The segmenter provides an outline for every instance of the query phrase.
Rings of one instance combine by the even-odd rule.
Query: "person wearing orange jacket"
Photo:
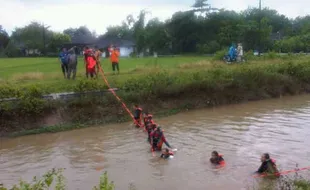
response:
[[[87,76],[87,79],[89,74],[92,79],[96,73],[95,69],[96,63],[96,58],[95,58],[93,50],[86,46],[84,50],[84,60],[86,67],[86,78]]]
[[[113,75],[114,73],[115,75],[115,70],[116,68],[119,75],[119,57],[120,55],[119,48],[114,47],[113,49],[112,46],[108,49],[111,55],[110,56],[110,60],[112,64]]]
[[[223,160],[223,155],[219,154],[217,151],[213,151],[211,155],[210,162],[215,165],[216,165],[217,168],[220,168],[225,166],[226,164],[224,158]]]

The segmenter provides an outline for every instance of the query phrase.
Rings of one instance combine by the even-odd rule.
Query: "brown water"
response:
[[[151,154],[149,150],[149,146],[146,142],[146,134],[136,129],[128,123],[83,129],[53,134],[46,134],[1,140],[0,155],[0,182],[9,185],[16,182],[20,178],[31,180],[34,175],[41,175],[46,171],[52,168],[66,168],[64,174],[67,179],[68,189],[76,189],[85,190],[90,189],[99,182],[99,177],[103,170],[107,170],[110,179],[115,181],[117,190],[126,190],[131,182],[139,190],[167,189],[171,190],[204,189],[234,189],[238,190],[254,184],[255,180],[250,177],[250,173],[256,170],[260,163],[259,158],[262,153],[269,152],[276,160],[279,167],[285,170],[294,169],[297,162],[300,167],[310,166],[310,96],[309,96],[288,97],[280,99],[263,101],[188,112],[157,120],[165,130],[166,136],[171,145],[178,148],[175,157],[171,160],[161,160]],[[216,171],[210,166],[208,159],[212,150],[217,150],[224,155],[227,165],[224,169]],[[306,171],[301,174],[308,175],[310,171]],[[100,167],[105,169],[99,171],[95,170]]]

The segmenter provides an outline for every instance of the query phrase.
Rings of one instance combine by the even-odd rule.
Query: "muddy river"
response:
[[[45,134],[9,139],[0,139],[0,183],[10,186],[21,178],[25,180],[31,180],[34,175],[40,176],[48,170],[54,168],[66,168],[64,174],[67,180],[68,189],[76,189],[85,190],[90,189],[99,182],[99,176],[104,171],[108,171],[109,178],[115,182],[117,190],[127,190],[130,184],[134,185],[137,190],[147,190],[164,189],[175,190],[234,189],[238,190],[248,187],[252,187],[256,181],[251,176],[251,172],[255,171],[260,165],[260,155],[268,151],[276,161],[280,169],[287,170],[294,169],[297,163],[300,167],[310,166],[310,95],[305,95],[243,104],[226,106],[210,109],[191,111],[155,120],[164,128],[166,137],[171,145],[178,149],[173,160],[162,160],[152,156],[149,146],[146,142],[146,135],[143,131],[135,129],[131,123],[126,123],[96,127],[53,134]],[[217,171],[212,168],[208,160],[212,150],[217,150],[224,155],[227,165],[224,169]],[[309,175],[310,171],[304,171],[303,175]]]

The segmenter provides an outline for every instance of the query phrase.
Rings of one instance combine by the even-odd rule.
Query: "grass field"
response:
[[[0,85],[9,83],[23,87],[34,84],[44,88],[48,88],[53,92],[60,92],[72,90],[72,84],[76,84],[76,81],[70,80],[65,80],[61,71],[60,64],[57,58],[15,58],[13,59],[0,59]],[[210,65],[210,58],[204,57],[189,57],[181,56],[179,57],[151,58],[124,58],[120,59],[120,68],[121,74],[117,76],[112,75],[112,69],[110,61],[106,58],[102,59],[102,66],[108,78],[112,83],[116,80],[125,80],[134,75],[145,74],[145,72],[150,72],[164,70],[195,69],[195,65],[200,67]],[[85,69],[83,60],[79,57],[78,67],[77,80],[85,78]],[[103,82],[100,78],[97,82]]]
[[[35,85],[47,92],[58,92],[73,91],[76,84],[85,78],[85,70],[84,63],[81,57],[79,58],[78,67],[77,80],[65,80],[61,71],[60,64],[57,58],[16,58],[12,59],[6,58],[0,59],[0,86],[9,84],[20,88],[24,88]],[[227,65],[220,61],[213,61],[211,57],[193,56],[178,56],[174,57],[167,57],[155,58],[151,57],[145,58],[120,58],[120,65],[121,75],[112,75],[112,69],[110,61],[104,57],[102,60],[102,66],[110,83],[114,87],[118,87],[118,84],[122,83],[135,76],[149,74],[160,71],[174,72],[188,72],[205,70],[220,65],[224,67],[238,67],[238,64],[233,65]],[[282,63],[290,61],[295,62],[302,62],[310,60],[307,56],[272,57],[267,55],[266,57],[260,58],[253,57],[245,64],[266,65],[264,64]],[[103,80],[100,77],[96,82],[104,84]]]

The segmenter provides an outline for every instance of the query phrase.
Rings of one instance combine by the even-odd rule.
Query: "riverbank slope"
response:
[[[134,103],[140,104],[143,109],[151,113],[156,117],[163,115],[172,114],[184,110],[251,101],[310,92],[310,63],[307,57],[290,56],[284,59],[263,59],[240,65],[226,65],[218,62],[200,61],[189,64],[181,64],[174,69],[162,69],[157,66],[142,69],[139,75],[127,75],[125,79],[120,78],[113,80],[109,80],[112,86],[120,89],[117,93],[131,109]],[[46,92],[44,88],[36,85],[24,86],[12,85],[8,84],[0,85],[1,98],[16,97],[21,100],[14,102],[0,102],[1,129],[0,134],[3,136],[32,134],[44,132],[54,132],[98,124],[107,123],[129,121],[130,118],[121,105],[112,94],[108,93],[99,96],[88,95],[68,100],[44,100],[40,97]],[[107,87],[104,83],[93,80],[79,80],[75,84],[74,90],[80,92],[96,89],[106,89]]]

